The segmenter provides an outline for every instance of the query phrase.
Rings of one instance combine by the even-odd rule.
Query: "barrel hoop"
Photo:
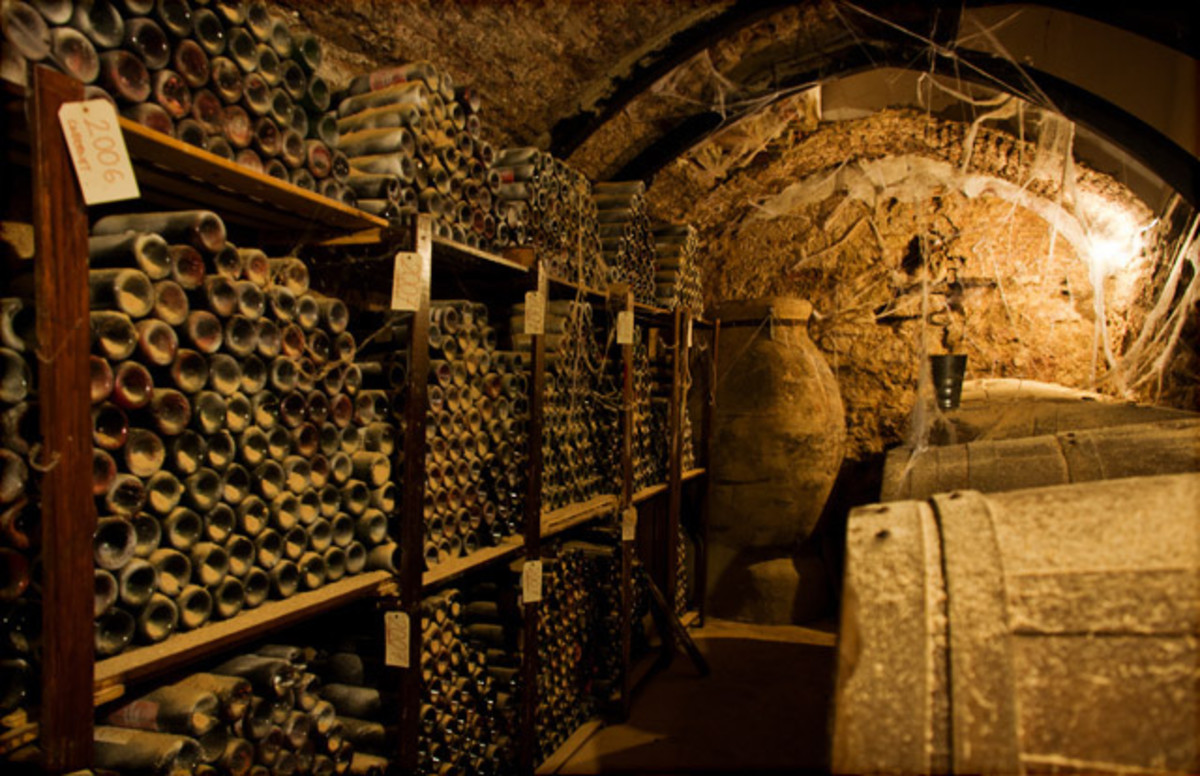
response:
[[[1020,770],[1016,699],[1004,579],[993,522],[986,498],[976,491],[957,491],[931,497],[940,530],[947,600],[947,641],[949,653],[950,732],[953,773],[1016,773]]]

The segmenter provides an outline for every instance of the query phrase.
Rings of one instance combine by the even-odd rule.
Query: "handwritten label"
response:
[[[627,542],[631,542],[636,540],[637,531],[638,513],[636,507],[629,507],[622,512],[622,541]]]
[[[59,119],[85,202],[89,205],[139,198],[140,194],[114,106],[104,99],[64,103],[59,109]]]
[[[395,255],[391,298],[391,309],[403,311],[418,311],[420,301],[422,260],[420,253],[400,251]]]
[[[629,310],[619,311],[617,318],[617,345],[633,345],[634,320],[634,313]]]
[[[385,665],[403,668],[410,668],[410,621],[408,613],[401,611],[385,612],[384,618],[385,634]]]
[[[528,335],[544,335],[545,321],[545,297],[538,291],[525,292],[524,333]]]
[[[531,560],[525,562],[522,571],[522,599],[525,604],[541,601],[542,597],[543,570],[541,560]]]

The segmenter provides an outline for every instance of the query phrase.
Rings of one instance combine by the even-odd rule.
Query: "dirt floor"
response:
[[[636,697],[629,722],[597,729],[553,774],[621,773],[654,774],[705,773],[791,773],[824,771],[828,768],[830,707],[836,658],[834,623],[809,627],[752,625],[710,619],[706,626],[691,631],[713,672],[702,679],[682,654],[666,670],[650,678]]]

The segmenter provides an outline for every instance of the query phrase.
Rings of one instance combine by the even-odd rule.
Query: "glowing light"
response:
[[[1143,234],[1154,224],[1141,224],[1135,214],[1123,204],[1089,192],[1079,192],[1076,211],[1087,235],[1087,259],[1103,277],[1132,267],[1145,249]]]

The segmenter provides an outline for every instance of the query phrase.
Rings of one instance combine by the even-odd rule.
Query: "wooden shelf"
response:
[[[519,273],[528,273],[528,267],[510,258],[465,245],[444,237],[433,237],[433,251],[434,259],[448,260],[472,263],[477,266],[481,263],[485,266],[491,266]]]
[[[681,481],[684,482],[703,477],[707,475],[707,470],[703,467],[698,467],[683,472],[681,476]]]
[[[631,501],[635,505],[649,500],[657,496],[667,493],[669,488],[668,483],[660,483],[640,489],[632,494]]]
[[[570,505],[542,514],[541,525],[541,537],[544,539],[588,522],[602,515],[611,513],[617,509],[619,504],[618,497],[611,495],[600,495],[588,501]]]
[[[37,723],[30,722],[6,730],[0,734],[0,757],[8,755],[20,748],[34,742],[37,738],[39,729]]]
[[[160,674],[187,663],[225,650],[314,615],[378,593],[382,585],[390,585],[393,576],[385,571],[374,571],[346,578],[312,591],[297,594],[287,599],[269,602],[227,620],[210,623],[194,630],[175,634],[158,644],[136,648],[96,663],[94,671],[94,679],[98,693],[115,684],[123,684]],[[101,698],[110,699],[111,692],[102,692]]]
[[[423,589],[447,582],[485,565],[515,556],[524,550],[524,538],[520,536],[511,536],[505,538],[499,545],[483,548],[469,555],[452,559],[425,572],[422,577],[422,585]]]
[[[569,291],[580,294],[594,302],[607,303],[608,299],[608,291],[581,285],[574,282],[552,276],[548,278],[548,284],[552,290]]]
[[[536,776],[546,776],[557,773],[567,762],[596,732],[604,726],[604,721],[598,718],[593,718],[584,723],[573,733],[548,757],[535,770]]]
[[[200,206],[219,210],[224,217],[261,227],[266,223],[280,230],[301,229],[305,235],[315,228],[325,231],[355,231],[389,227],[386,220],[242,166],[121,117],[120,122],[130,154],[134,161],[140,188],[154,190],[158,195],[150,197],[169,204]]]

